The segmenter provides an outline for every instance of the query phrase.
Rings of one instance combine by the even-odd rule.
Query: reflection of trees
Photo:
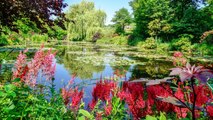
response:
[[[144,65],[138,65],[134,67],[132,71],[132,75],[131,79],[144,78],[162,78],[167,77],[170,71],[168,70],[173,67],[171,62],[165,61],[150,60]]]
[[[71,74],[76,74],[76,76],[82,79],[88,79],[92,78],[94,72],[100,72],[104,70],[104,66],[96,66],[91,64],[83,63],[85,62],[74,60],[76,59],[78,55],[70,54],[66,52],[71,51],[74,49],[72,48],[67,49],[65,48],[61,48],[60,54],[59,55],[58,53],[60,61],[59,59],[60,64],[64,64],[64,66],[70,73]],[[80,47],[78,50],[79,51],[83,51]],[[74,50],[77,51],[77,49]]]

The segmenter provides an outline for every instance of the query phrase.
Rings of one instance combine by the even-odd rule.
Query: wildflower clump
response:
[[[44,46],[41,46],[41,47],[35,54],[34,58],[28,61],[27,59],[27,55],[25,54],[27,51],[27,50],[23,52],[21,51],[14,66],[15,66],[13,70],[13,79],[18,78],[20,78],[22,82],[33,87],[36,85],[36,81],[38,77],[38,74],[41,73],[43,77],[44,75],[46,78],[46,80],[50,80],[54,77],[55,67],[56,69],[56,64],[54,61],[56,52],[55,54],[54,52],[53,54],[52,49],[50,49],[46,52],[43,50]]]

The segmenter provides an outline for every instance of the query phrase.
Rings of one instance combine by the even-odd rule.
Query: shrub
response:
[[[128,41],[126,37],[124,36],[116,36],[112,38],[104,38],[97,40],[97,43],[111,44],[120,45],[127,45],[128,43]]]
[[[152,38],[148,38],[143,42],[139,42],[137,46],[141,48],[142,49],[156,49],[157,48],[157,44],[154,38],[150,37]]]
[[[133,35],[129,35],[128,38],[128,45],[134,46],[139,44],[137,43],[139,43],[143,40],[142,39],[141,37],[136,37]]]
[[[183,52],[187,52],[191,51],[192,46],[191,45],[191,40],[190,42],[191,38],[188,36],[181,36],[181,37],[177,39],[173,39],[171,44],[172,50],[183,51]]]
[[[32,34],[31,40],[34,42],[41,42],[48,41],[48,35],[46,34],[34,34],[33,36]]]
[[[49,37],[58,38],[56,39],[61,40],[65,39],[66,35],[67,35],[67,31],[58,26],[54,26],[51,28],[50,28],[47,26],[48,33],[47,33]]]
[[[21,31],[22,34],[26,34],[30,32],[30,31],[39,32],[41,31],[37,28],[37,27],[35,23],[29,20],[31,19],[28,18],[22,18],[20,19],[15,22],[14,21],[14,25],[16,25],[20,33]]]
[[[201,55],[213,55],[213,45],[205,43],[200,43],[202,44],[194,44],[193,47],[193,52],[194,50],[196,54],[197,53]]]
[[[167,43],[161,43],[157,45],[157,53],[161,54],[165,54],[168,53],[169,49],[170,51],[170,45]]]

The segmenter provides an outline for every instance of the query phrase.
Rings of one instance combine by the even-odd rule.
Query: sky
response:
[[[88,0],[86,1],[91,1],[95,3],[95,7],[96,9],[100,9],[105,11],[107,15],[106,24],[109,25],[107,24],[112,24],[111,20],[113,17],[115,13],[115,11],[117,11],[121,8],[123,7],[128,9],[129,12],[132,13],[132,10],[130,6],[129,7],[129,2],[132,0]],[[64,11],[67,11],[70,5],[79,3],[83,0],[66,0],[64,1],[68,4],[68,8],[67,6]]]

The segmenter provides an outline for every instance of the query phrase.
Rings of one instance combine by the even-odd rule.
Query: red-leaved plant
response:
[[[206,83],[209,79],[213,78],[213,75],[211,70],[207,69],[206,69],[202,66],[194,66],[196,65],[191,66],[188,62],[185,67],[179,67],[170,69],[173,71],[170,73],[170,77],[172,75],[177,75],[179,76],[181,81],[183,82],[187,80],[197,79],[202,83],[206,84]]]
[[[180,108],[178,111],[178,108],[174,109],[178,112],[179,111],[184,111],[184,115],[183,113],[181,117],[186,117],[188,111],[190,111],[192,114],[192,119],[195,120],[197,116],[200,116],[197,114],[199,110],[197,110],[196,106],[198,101],[196,100],[198,99],[203,95],[198,93],[204,92],[202,91],[196,91],[197,87],[201,87],[201,85],[200,86],[196,86],[195,83],[197,79],[200,82],[198,83],[206,84],[209,79],[213,78],[213,74],[211,70],[207,69],[206,69],[202,66],[194,66],[196,65],[191,66],[188,62],[185,66],[184,64],[183,67],[178,67],[170,69],[172,70],[169,76],[175,76],[175,75],[179,76],[181,82],[183,83],[186,81],[191,84],[189,86],[185,86],[182,90],[179,86],[176,92],[176,94],[174,94],[174,98],[175,97],[182,103],[185,108],[181,110]],[[212,96],[210,96],[210,98],[203,99],[203,101],[206,101],[202,104],[198,104],[198,106],[202,105],[209,100],[212,100]],[[174,57],[178,58],[183,56],[182,54],[180,55],[176,53],[175,52]],[[184,94],[188,94],[188,99],[186,100],[184,100]],[[193,91],[191,92],[186,92],[187,89]],[[199,95],[199,98],[196,97]],[[180,117],[180,114],[177,115]],[[206,94],[208,93],[204,93],[204,95]],[[202,90],[201,88],[199,89]],[[193,105],[188,105],[191,104]],[[202,98],[204,98],[203,96]]]

